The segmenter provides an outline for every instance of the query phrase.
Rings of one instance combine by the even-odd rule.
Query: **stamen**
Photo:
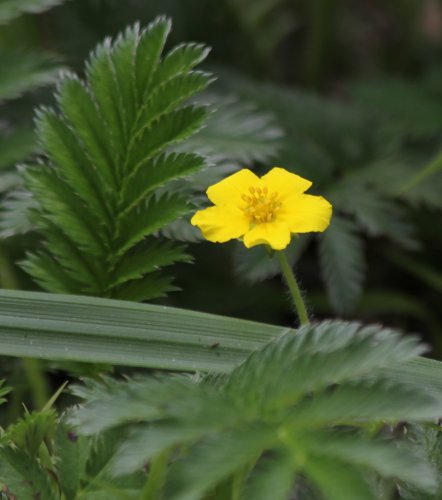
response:
[[[279,194],[276,192],[269,193],[269,190],[267,186],[261,187],[263,188],[251,186],[247,189],[250,194],[241,194],[241,199],[245,202],[245,206],[238,207],[250,218],[250,221],[258,224],[272,222],[277,217],[277,213],[282,204],[279,200]]]

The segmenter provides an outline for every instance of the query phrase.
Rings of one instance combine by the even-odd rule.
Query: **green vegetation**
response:
[[[199,0],[157,2],[98,0],[0,0],[0,437],[0,500],[269,500],[334,500],[375,499],[436,500],[442,496],[442,338],[440,254],[442,247],[442,70],[440,66],[442,7],[438,1],[344,2],[317,0],[292,3],[276,0],[207,2]],[[205,189],[243,167],[262,175],[274,165],[313,181],[312,194],[322,195],[334,205],[330,227],[324,232],[296,235],[287,249],[286,278],[295,267],[311,322],[301,326],[284,287],[277,256],[263,245],[248,249],[239,241],[218,245],[207,243],[188,219],[207,204]]]

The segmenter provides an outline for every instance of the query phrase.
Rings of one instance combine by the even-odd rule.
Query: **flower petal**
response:
[[[283,222],[270,222],[266,223],[258,224],[245,234],[243,241],[245,246],[248,248],[261,244],[266,244],[275,250],[281,250],[287,247],[290,242],[291,237],[289,227]]]
[[[286,222],[291,232],[295,233],[316,232],[322,232],[328,227],[332,213],[332,206],[327,200],[320,196],[302,194],[302,195],[288,198],[284,200],[283,206],[278,218]]]
[[[253,172],[248,169],[242,169],[234,174],[207,188],[207,196],[215,205],[222,205],[231,204],[236,205],[242,202],[241,195],[248,193],[249,186],[253,186],[259,183],[259,179]]]
[[[277,192],[281,198],[300,194],[307,190],[313,183],[280,167],[275,167],[261,178],[262,183],[268,188],[270,192]]]
[[[204,238],[212,242],[217,242],[221,243],[241,237],[249,228],[249,220],[242,211],[233,206],[225,206],[221,207],[215,206],[197,212],[191,219],[192,225],[199,227],[203,234]]]

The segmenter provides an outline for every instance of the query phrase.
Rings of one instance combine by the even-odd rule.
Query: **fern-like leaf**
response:
[[[37,133],[45,155],[41,165],[25,169],[25,179],[37,205],[31,216],[44,239],[44,250],[28,257],[23,267],[44,287],[52,291],[108,296],[131,300],[144,300],[157,297],[174,288],[170,278],[162,276],[157,270],[178,261],[188,260],[183,247],[162,243],[157,234],[162,228],[190,211],[186,197],[168,193],[168,184],[203,169],[206,165],[203,158],[195,154],[168,151],[171,145],[179,143],[193,134],[203,125],[207,112],[206,107],[186,102],[211,82],[211,75],[192,69],[208,52],[202,45],[181,45],[163,58],[162,53],[171,25],[169,20],[160,16],[144,30],[137,24],[130,27],[114,41],[107,39],[95,50],[87,64],[85,82],[69,72],[63,75],[57,87],[57,109],[41,108],[37,114]]]
[[[84,433],[91,434],[130,427],[130,432],[111,461],[110,469],[116,475],[133,473],[149,461],[170,450],[177,450],[168,472],[165,497],[175,500],[197,499],[212,493],[222,484],[227,487],[238,475],[250,473],[243,492],[236,491],[243,498],[267,498],[274,486],[276,498],[283,500],[290,498],[293,488],[307,483],[323,498],[377,498],[373,486],[372,476],[407,481],[415,487],[431,492],[436,488],[434,469],[421,457],[416,468],[417,455],[410,445],[401,442],[400,449],[388,433],[381,439],[373,439],[369,429],[381,419],[423,421],[441,414],[441,401],[428,392],[407,383],[384,379],[383,368],[398,366],[419,355],[425,348],[413,337],[402,337],[396,332],[375,326],[361,327],[358,323],[325,322],[321,324],[304,326],[295,335],[288,333],[254,353],[228,376],[194,379],[182,376],[151,378],[145,377],[119,383],[107,377],[103,383],[94,381],[74,389],[76,395],[86,400],[70,420]]]
[[[343,313],[350,312],[362,295],[365,265],[362,241],[357,233],[357,226],[349,220],[334,214],[330,226],[320,239],[319,253],[322,271],[331,303],[337,312]]]

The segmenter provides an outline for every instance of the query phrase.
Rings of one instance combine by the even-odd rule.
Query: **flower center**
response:
[[[277,212],[281,205],[278,194],[277,192],[269,193],[268,187],[258,188],[251,186],[248,193],[241,196],[242,200],[245,202],[245,206],[240,207],[245,214],[250,217],[251,221],[256,224],[274,221],[276,217]]]

